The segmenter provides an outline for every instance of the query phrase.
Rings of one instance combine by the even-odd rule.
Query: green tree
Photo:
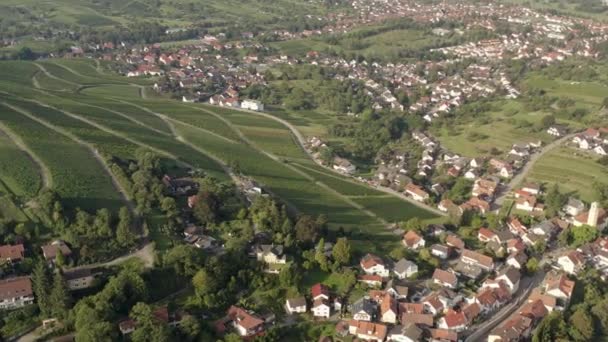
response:
[[[195,341],[201,332],[201,326],[200,322],[190,315],[186,315],[180,323],[179,328],[180,335],[187,341]]]
[[[569,321],[570,335],[575,341],[592,341],[595,333],[594,332],[593,320],[585,308],[581,306],[582,307],[578,307],[570,317]]]
[[[323,271],[328,271],[328,263],[326,255],[324,250],[325,242],[324,238],[321,238],[318,243],[315,252],[315,259],[318,264]]]
[[[194,216],[203,224],[211,224],[215,222],[219,214],[220,204],[219,199],[215,193],[205,190],[198,192],[196,204],[194,205],[193,212]]]
[[[586,225],[581,226],[574,226],[570,228],[570,235],[572,238],[572,245],[576,247],[580,246],[586,243],[595,240],[599,235],[598,228]]]
[[[195,289],[196,294],[200,297],[202,297],[212,293],[216,291],[218,287],[218,283],[214,276],[210,274],[207,270],[201,268],[194,276],[192,280],[193,285]]]
[[[526,270],[530,273],[534,273],[538,270],[539,264],[539,260],[534,257],[532,257],[527,261],[526,266]]]
[[[48,317],[52,314],[52,310],[48,291],[50,284],[48,270],[44,262],[40,261],[36,265],[34,269],[32,277],[33,283],[33,290],[36,297],[37,303],[43,317]]]
[[[137,324],[135,331],[131,335],[131,340],[134,342],[165,342],[169,340],[170,334],[168,327],[165,323],[154,318],[151,307],[145,303],[139,302],[131,309],[130,316]]]
[[[296,239],[301,242],[310,243],[314,242],[318,235],[318,229],[317,222],[310,216],[306,215],[302,215],[296,223],[295,227],[296,235]]]
[[[116,238],[119,245],[124,248],[129,248],[135,244],[136,237],[132,230],[132,219],[130,211],[125,207],[121,207],[119,211],[119,221],[116,230]]]
[[[180,244],[167,251],[163,259],[163,263],[165,267],[172,267],[177,275],[191,277],[203,266],[203,255],[199,249],[189,245]]]
[[[555,216],[561,209],[567,201],[567,197],[563,194],[560,193],[558,184],[554,184],[549,190],[545,196],[545,207],[547,216],[550,217]]]
[[[49,298],[49,303],[52,310],[54,316],[61,318],[65,316],[69,307],[70,297],[68,292],[62,275],[58,272],[55,272],[53,279],[53,286],[50,293]]]
[[[343,237],[337,239],[337,241],[333,248],[332,253],[333,259],[341,265],[347,265],[350,263],[351,255],[351,249],[350,244],[347,238]]]

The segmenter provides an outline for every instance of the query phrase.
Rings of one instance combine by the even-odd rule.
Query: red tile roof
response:
[[[313,285],[311,289],[312,298],[314,299],[318,297],[319,296],[324,295],[329,298],[330,292],[329,293],[329,288],[325,285],[320,283],[316,283],[318,284]]]
[[[0,259],[4,260],[17,261],[23,259],[24,255],[24,247],[21,243],[17,245],[4,245],[0,246]]]
[[[32,296],[33,294],[31,282],[30,277],[18,277],[14,278],[5,279],[0,281],[0,300],[8,300],[25,296]]]

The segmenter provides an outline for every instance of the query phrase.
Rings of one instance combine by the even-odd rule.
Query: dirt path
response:
[[[164,114],[153,111],[148,108],[134,103],[119,99],[113,98],[116,101],[133,106],[159,118],[165,122],[170,129],[174,137],[179,135],[176,131],[174,126],[172,122],[184,125],[199,131],[203,133],[212,135],[225,141],[234,144],[238,142],[209,130],[199,127],[183,121],[172,118]]]
[[[70,132],[60,127],[54,125],[33,115],[27,111],[4,102],[3,104],[8,107],[37,122],[46,127],[60,134],[65,136],[88,149],[99,163],[110,178],[115,188],[120,194],[123,200],[131,212],[135,214],[135,207],[128,193],[120,183],[111,171],[108,166],[95,147],[87,142],[84,141]],[[51,108],[53,108],[43,103],[36,101],[39,105]]]
[[[520,172],[510,180],[508,184],[502,189],[500,194],[493,203],[497,206],[501,206],[504,200],[509,193],[517,186],[523,182],[530,172],[535,164],[543,156],[554,149],[559,146],[566,141],[574,137],[578,133],[572,133],[558,139],[543,147],[540,152],[533,154]]]
[[[51,188],[53,184],[52,174],[44,162],[39,158],[37,154],[32,151],[25,143],[22,139],[9,128],[7,126],[0,122],[0,131],[6,135],[14,144],[30,157],[33,162],[38,166],[42,180],[42,184],[43,188]]]
[[[73,100],[69,100],[78,104],[94,108],[102,109],[120,116],[138,125],[153,131],[159,134],[166,136],[170,136],[170,134],[150,126],[149,125],[138,120],[124,113],[104,107],[95,105],[88,104]]]
[[[130,253],[111,260],[110,261],[91,264],[81,266],[68,269],[66,269],[70,271],[86,269],[90,269],[102,267],[106,267],[118,265],[130,259],[135,258],[140,259],[143,263],[145,268],[153,268],[155,259],[154,247],[154,243],[149,242],[141,248],[135,251]]]
[[[41,70],[46,76],[56,80],[70,84],[76,86],[80,86],[80,84],[63,79],[56,76],[52,74],[42,65],[38,63],[32,63]],[[37,88],[40,88],[39,83]]]

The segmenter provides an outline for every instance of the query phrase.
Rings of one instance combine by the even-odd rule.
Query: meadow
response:
[[[608,167],[598,164],[596,155],[573,148],[564,146],[555,149],[544,156],[535,164],[528,177],[529,181],[545,182],[550,185],[557,184],[562,192],[567,192],[576,194],[582,199],[586,201],[598,200],[594,187],[594,183],[597,182],[604,184],[608,184]]]

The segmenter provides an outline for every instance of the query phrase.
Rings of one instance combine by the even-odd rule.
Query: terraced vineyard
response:
[[[416,217],[431,220],[437,216],[399,198],[374,189],[315,164],[300,146],[287,126],[273,118],[250,112],[232,110],[205,105],[186,104],[170,100],[142,98],[142,90],[151,80],[134,80],[103,73],[90,60],[50,60],[32,63],[24,62],[0,62],[0,122],[14,132],[30,151],[38,156],[43,165],[39,167],[25,151],[16,148],[10,136],[0,135],[0,149],[8,151],[6,155],[20,156],[17,167],[26,171],[17,173],[0,160],[0,177],[18,196],[32,196],[42,185],[40,172],[47,169],[54,188],[73,205],[93,209],[101,207],[115,208],[124,204],[105,162],[99,155],[132,158],[137,147],[146,147],[171,160],[200,169],[218,178],[230,179],[226,172],[229,166],[256,180],[295,210],[306,213],[327,215],[333,227],[351,229],[360,243],[369,244],[373,241],[395,241],[386,228],[388,223]],[[11,70],[20,70],[18,75]]]

